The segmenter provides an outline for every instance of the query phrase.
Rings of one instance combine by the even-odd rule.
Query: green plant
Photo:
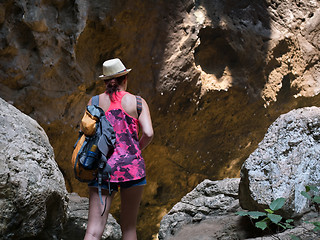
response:
[[[276,211],[282,208],[285,203],[285,198],[278,198],[276,199],[270,203],[269,208],[265,209],[265,211],[264,212],[256,211],[239,211],[235,214],[237,214],[240,216],[247,216],[251,218],[252,219],[258,219],[262,217],[263,217],[263,219],[255,223],[255,226],[260,229],[264,230],[272,223],[284,229],[289,229],[293,228],[293,224],[292,226],[293,221],[292,219],[288,219],[283,222],[283,218],[281,215],[275,214],[275,210]]]
[[[320,196],[315,194],[318,193],[319,195],[319,189],[315,186],[305,186],[306,191],[301,191],[301,194],[307,198],[308,199],[316,204],[320,204]],[[312,195],[311,192],[309,191],[313,191]]]
[[[315,207],[318,212],[319,212],[319,206],[320,202],[319,189],[315,186],[305,186],[305,191],[301,191],[301,194],[309,200],[311,201],[311,202]],[[313,222],[306,221],[306,223],[308,223],[314,225],[314,227],[313,231],[320,231],[320,222],[317,221]]]
[[[305,191],[301,191],[301,195],[302,195],[312,202],[311,203],[315,206],[315,207],[318,212],[319,212],[319,206],[320,202],[319,189],[315,186],[305,186]],[[315,222],[305,221],[306,223],[314,225],[314,227],[313,231],[320,231],[320,222],[316,221]],[[293,240],[300,240],[302,239],[294,235],[290,235]]]
[[[270,203],[269,207],[264,212],[256,211],[239,211],[236,213],[240,216],[247,216],[252,219],[256,220],[262,217],[264,218],[259,221],[255,222],[255,226],[260,229],[265,230],[272,223],[284,229],[282,230],[290,229],[294,228],[293,223],[293,219],[287,219],[283,222],[283,217],[280,215],[274,213],[283,207],[285,203],[286,199],[284,198],[278,198]],[[301,191],[301,194],[309,200],[315,207],[318,212],[320,212],[320,190],[315,186],[306,186],[305,191]],[[305,221],[306,223],[314,225],[313,231],[320,232],[320,221],[314,221],[316,222]],[[300,238],[294,235],[290,235],[292,240],[300,240]]]

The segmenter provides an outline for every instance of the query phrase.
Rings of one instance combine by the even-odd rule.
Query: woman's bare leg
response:
[[[137,238],[136,231],[137,217],[141,200],[143,191],[143,186],[134,186],[136,187],[126,188],[122,188],[121,191],[121,210],[120,219],[122,232],[122,236],[123,240],[136,240]]]
[[[98,193],[98,189],[93,187],[89,187],[89,208],[88,221],[86,233],[84,239],[85,240],[100,240],[104,230],[106,224],[114,193],[113,193],[111,197],[106,190],[102,190],[102,195],[103,203],[107,200],[106,210],[105,211],[102,217],[101,215],[102,213],[104,208],[104,204],[101,203],[101,201]]]

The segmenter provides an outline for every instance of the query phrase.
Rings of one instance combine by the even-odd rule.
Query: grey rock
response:
[[[76,193],[69,193],[68,215],[68,220],[64,226],[64,230],[63,234],[62,239],[69,240],[74,240],[83,239],[87,227],[89,199],[85,197],[81,197]],[[107,224],[102,237],[103,240],[120,240],[122,236],[120,225],[119,225],[111,214],[109,214]]]
[[[0,98],[0,207],[1,216],[0,221],[0,236],[4,239],[20,239],[28,237],[50,239],[59,239],[63,224],[66,216],[67,202],[67,193],[63,177],[54,158],[54,153],[46,134],[37,122],[21,112]]]
[[[226,240],[231,240],[246,239],[246,234],[245,230],[240,230],[239,226],[241,219],[240,217],[234,214],[226,214],[228,215],[216,216],[213,218],[209,218],[197,224],[191,224],[183,226],[174,236],[171,236],[167,239],[174,240],[211,240],[215,239]]]
[[[247,221],[247,226],[241,225],[242,218],[233,214],[229,214],[224,216],[218,216],[214,218],[205,220],[198,224],[191,224],[185,226],[173,236],[171,236],[167,239],[172,240],[217,240],[215,239],[224,240],[273,240],[277,239],[282,240],[292,240],[291,236],[295,236],[300,238],[302,240],[311,240],[320,239],[320,233],[313,231],[314,226],[311,224],[303,222],[302,224],[297,226],[293,229],[290,229],[281,233],[271,235],[271,236],[256,237],[252,238],[247,236],[252,232],[254,232],[254,228],[251,224],[251,228]],[[319,222],[320,218],[315,218],[309,221],[315,221]]]
[[[213,218],[217,219],[222,218],[221,216],[227,215],[234,212],[239,208],[238,195],[238,187],[240,179],[235,178],[233,179],[226,179],[219,181],[215,181],[205,180],[201,183],[192,191],[182,198],[180,202],[176,204],[162,220],[160,224],[159,239],[170,239],[179,232],[190,231],[187,229],[195,227],[192,225],[205,221],[214,221]],[[200,238],[191,238],[195,240]],[[181,236],[185,236],[183,232]],[[186,229],[188,230],[181,230]]]
[[[302,240],[313,240],[320,239],[320,233],[315,231],[313,231],[314,227],[315,226],[309,223],[303,222],[302,224],[298,226],[293,229],[290,229],[278,234],[275,234],[271,236],[267,236],[255,238],[248,238],[248,240],[273,240],[277,239],[286,240],[292,240],[291,236],[295,236],[300,238]],[[309,221],[311,222],[320,222],[320,218],[315,218],[311,220]]]
[[[241,173],[241,179],[239,191],[239,196],[241,207],[245,209],[254,210],[263,210],[273,200],[282,197],[287,199],[284,209],[283,215],[289,218],[302,215],[310,209],[309,204],[306,198],[302,196],[300,192],[304,190],[306,185],[311,185],[320,186],[320,170],[319,166],[320,162],[320,108],[314,107],[307,108],[293,110],[286,114],[281,115],[269,128],[264,138],[260,143],[258,147],[249,157],[242,166]]]

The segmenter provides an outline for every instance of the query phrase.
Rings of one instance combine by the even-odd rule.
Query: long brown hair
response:
[[[119,90],[120,90],[119,87],[123,82],[126,79],[127,75],[126,75],[115,78],[105,80],[106,86],[106,92],[109,96],[111,101],[115,100],[114,99],[114,97]]]

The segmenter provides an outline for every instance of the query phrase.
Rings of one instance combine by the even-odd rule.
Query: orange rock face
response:
[[[142,206],[141,216],[144,235],[149,236],[157,232],[157,224],[169,208],[198,183],[207,178],[212,180],[239,176],[240,166],[261,140],[268,126],[281,114],[303,106],[319,105],[320,77],[319,51],[320,47],[319,28],[320,14],[319,1],[272,1],[268,0],[246,1],[227,0],[223,1],[196,0],[166,1],[59,1],[55,0],[35,1],[31,4],[27,1],[4,0],[0,8],[0,96],[39,122],[46,131],[54,148],[56,160],[66,180],[68,190],[77,192],[83,196],[87,194],[86,186],[75,181],[70,163],[73,145],[77,138],[78,125],[86,104],[92,95],[103,92],[105,86],[98,79],[103,61],[110,58],[120,57],[126,66],[133,69],[129,76],[129,91],[143,96],[149,104],[155,129],[155,141],[143,152],[147,165],[148,181]]]

